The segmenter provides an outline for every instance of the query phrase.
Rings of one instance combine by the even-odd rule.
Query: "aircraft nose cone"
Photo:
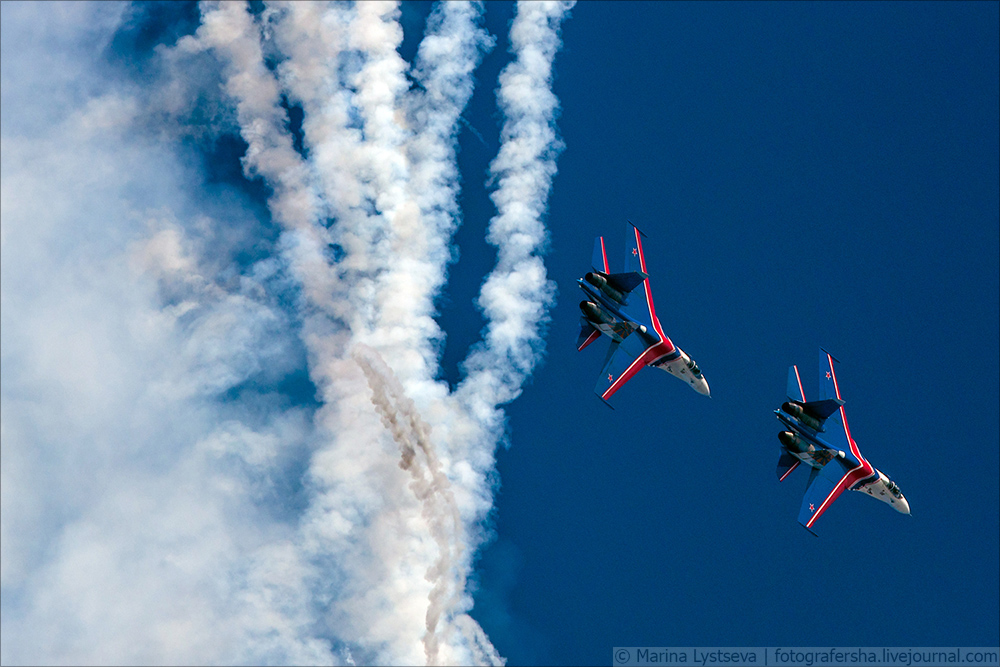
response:
[[[710,389],[706,379],[703,376],[701,379],[693,384],[693,386],[698,393],[710,397]]]
[[[897,499],[895,504],[893,505],[895,509],[901,513],[909,515],[910,513],[910,509],[907,500],[902,496],[898,499]]]

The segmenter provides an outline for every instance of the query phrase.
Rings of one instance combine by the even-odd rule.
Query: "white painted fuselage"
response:
[[[889,505],[899,512],[905,514],[910,514],[910,509],[907,501],[896,484],[890,480],[888,476],[876,469],[878,475],[878,479],[859,487],[852,489],[870,496]]]
[[[710,389],[706,379],[695,362],[682,350],[678,349],[680,356],[672,360],[661,362],[654,361],[650,365],[665,371],[687,383],[696,391],[703,395],[710,396]]]

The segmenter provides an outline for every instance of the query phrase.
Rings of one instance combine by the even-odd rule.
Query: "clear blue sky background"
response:
[[[510,448],[499,455],[500,490],[496,514],[497,541],[483,554],[475,615],[510,662],[596,663],[608,660],[613,645],[892,646],[997,645],[998,623],[998,5],[994,3],[582,3],[565,24],[554,86],[563,106],[559,127],[566,144],[550,201],[549,271],[560,288],[548,338],[548,358],[522,397],[510,408]],[[580,294],[574,282],[588,267],[594,236],[605,235],[615,261],[622,261],[626,217],[643,229],[656,309],[668,335],[699,362],[713,389],[707,400],[666,375],[647,369],[614,397],[614,412],[591,393],[607,344],[576,352]],[[780,485],[775,478],[779,425],[771,413],[783,401],[787,366],[799,363],[808,395],[816,391],[817,349],[822,344],[841,359],[840,380],[851,430],[867,458],[900,484],[913,509],[911,518],[855,494],[844,494],[820,522],[816,539],[795,522],[807,474],[800,470]],[[481,238],[492,211],[479,178],[497,142],[491,80],[505,61],[507,6],[489,4],[488,22],[499,43],[483,64],[469,117],[491,148],[466,135],[462,159],[466,182],[461,250],[443,312],[449,337],[444,366],[449,378],[480,325],[471,301],[493,257]]]
[[[548,354],[520,398],[509,406],[508,445],[498,453],[499,490],[493,518],[496,536],[477,563],[475,616],[509,664],[599,664],[609,662],[613,646],[995,646],[1000,643],[998,450],[1000,263],[998,3],[753,3],[579,2],[565,23],[554,85],[562,109],[558,127],[565,144],[549,202],[547,267],[559,290],[546,340]],[[622,262],[626,218],[642,228],[656,310],[668,335],[700,364],[713,390],[709,400],[655,369],[643,371],[614,397],[611,411],[592,393],[607,343],[576,352],[580,294],[574,281],[588,270],[594,236],[605,235],[613,262]],[[783,402],[787,366],[799,363],[808,397],[816,391],[817,347],[835,353],[850,427],[865,457],[899,483],[914,512],[909,518],[857,494],[843,494],[810,536],[796,521],[807,473],[798,471],[780,485],[775,476],[780,426],[771,412]],[[441,374],[453,383],[460,379],[459,363],[484,326],[473,301],[496,256],[483,237],[494,210],[484,180],[500,141],[496,75],[509,60],[507,36],[514,5],[490,2],[486,22],[497,43],[477,72],[477,89],[465,117],[478,134],[462,133],[463,225],[454,239],[461,252],[439,306],[447,338]],[[155,45],[195,31],[200,16],[194,4],[147,4],[106,52],[108,76],[140,82]],[[266,189],[243,179],[235,137],[206,151],[205,192],[218,183],[237,185],[265,214]],[[403,4],[404,56],[412,59],[431,3]],[[303,366],[286,389],[301,404],[310,404],[313,389]]]

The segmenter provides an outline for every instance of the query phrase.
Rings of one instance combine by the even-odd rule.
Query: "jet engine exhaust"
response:
[[[598,289],[611,299],[620,304],[626,304],[625,294],[611,286],[603,275],[589,271],[585,276],[586,281]]]
[[[788,451],[802,453],[815,451],[814,447],[799,436],[793,433],[786,431],[782,431],[778,437],[780,442]]]
[[[787,402],[782,405],[782,410],[791,416],[799,420],[804,425],[817,431],[821,430],[821,424],[819,420],[807,414],[801,406],[795,403]]]
[[[617,321],[592,302],[585,300],[580,302],[579,306],[583,314],[589,321],[599,324],[615,325]]]

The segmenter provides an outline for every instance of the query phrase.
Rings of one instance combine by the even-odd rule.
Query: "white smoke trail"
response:
[[[456,122],[472,91],[471,75],[488,38],[476,25],[482,6],[450,2],[436,7],[421,45],[416,77],[424,83],[424,93],[408,111],[414,129],[402,114],[404,77],[396,47],[401,36],[393,4],[367,4],[355,14],[333,6],[324,13],[321,32],[310,6],[275,7],[275,36],[291,53],[314,59],[316,53],[325,53],[327,69],[299,64],[294,54],[280,69],[293,97],[302,103],[307,117],[318,121],[304,123],[305,143],[322,161],[318,174],[337,220],[332,232],[353,242],[345,244],[345,258],[337,268],[351,277],[341,280],[363,297],[352,323],[353,339],[369,341],[387,355],[424,403],[439,399],[447,390],[432,380],[436,363],[434,344],[441,336],[433,315],[433,299],[443,283],[450,236],[456,224],[457,171],[454,166]],[[441,553],[426,573],[431,586],[424,644],[428,662],[438,660],[438,620],[447,608],[456,608],[458,592],[463,593],[470,555],[462,555],[460,534],[450,530],[450,541],[442,541],[440,507],[433,492],[440,484],[417,495]],[[327,100],[317,98],[316,90],[329,90],[331,80],[342,67],[338,38],[345,34],[362,35],[351,40],[363,62],[343,83],[352,94]],[[340,399],[358,392],[349,373],[323,378]],[[482,647],[478,661],[499,659],[480,629],[469,647]],[[340,423],[339,436],[327,454],[353,456]],[[353,103],[358,103],[359,129],[347,126]],[[373,297],[359,283],[374,276],[376,288]],[[479,628],[470,618],[460,624],[465,633]],[[359,197],[337,200],[345,188]],[[449,489],[444,507],[455,506]],[[345,171],[344,164],[361,167]],[[350,439],[363,440],[363,432]]]
[[[319,155],[340,157],[354,172],[326,161],[317,171],[332,174],[325,189],[345,252],[340,280],[303,275],[304,279],[350,292],[353,308],[346,311],[353,340],[379,348],[425,403],[441,399],[441,385],[432,382],[439,329],[433,319],[433,298],[443,284],[448,242],[456,224],[457,175],[453,167],[458,118],[471,93],[471,75],[485,40],[467,6],[437,10],[421,48],[416,77],[425,86],[408,118],[420,130],[409,135],[401,103],[408,86],[397,50],[402,38],[396,3],[361,3],[349,11],[334,6],[320,18],[326,29],[317,31],[311,9],[291,9],[292,20],[277,20],[276,31],[292,49],[283,73],[306,113],[331,122],[304,125],[307,142]],[[484,286],[480,302],[490,322],[484,345],[470,357],[457,404],[473,412],[445,417],[448,422],[472,421],[452,433],[486,443],[479,462],[491,461],[497,406],[513,399],[537,359],[541,328],[553,292],[538,254],[545,237],[541,221],[559,147],[553,127],[557,101],[550,89],[552,59],[558,46],[558,27],[568,4],[519,4],[511,35],[515,61],[501,74],[500,107],[506,116],[501,151],[491,170],[500,184],[493,196],[500,214],[491,222],[490,241],[499,247],[498,265]],[[278,122],[278,93],[253,36],[258,32],[245,9],[231,6],[206,10],[201,39],[227,56],[234,70],[226,87],[236,99],[242,132],[250,147],[244,164],[279,184],[271,208],[277,220],[297,230],[316,218],[314,205],[300,195],[307,190],[287,132]],[[346,423],[360,428],[347,430],[354,442],[370,439],[370,425],[344,419],[342,407],[358,389],[351,373],[343,373],[342,351],[321,342],[311,345],[317,364],[313,374],[336,407],[327,415],[344,441]],[[417,493],[441,552],[429,578],[432,582],[424,643],[427,660],[438,659],[436,630],[448,586],[443,574],[462,553],[451,554],[440,530],[440,508],[432,491]],[[339,41],[346,35],[345,47],[360,53],[360,65],[341,82],[337,77],[344,69]],[[346,85],[352,94],[326,103],[318,92]],[[368,468],[376,487],[392,486],[374,459]],[[476,476],[479,496],[489,496],[482,467]],[[353,450],[333,444],[329,453],[336,458]],[[360,127],[351,127],[351,111],[360,118]],[[315,53],[325,53],[325,66],[317,65]],[[337,200],[345,188],[358,196]],[[463,63],[456,69],[441,67],[446,62]],[[470,515],[481,520],[482,503]],[[465,604],[453,593],[450,606]]]
[[[465,363],[468,376],[454,395],[436,378],[442,334],[433,305],[446,281],[451,239],[460,220],[456,158],[458,125],[473,88],[473,73],[492,41],[482,27],[482,3],[440,3],[431,13],[412,73],[413,90],[398,50],[402,40],[397,2],[340,4],[272,3],[256,18],[243,3],[206,2],[198,31],[165,53],[174,63],[210,53],[222,64],[224,91],[234,104],[237,126],[248,147],[242,163],[247,178],[260,178],[273,190],[267,208],[283,230],[278,246],[302,292],[298,310],[312,378],[324,403],[314,416],[312,439],[318,442],[304,480],[309,502],[293,530],[258,538],[251,558],[233,561],[234,574],[250,583],[242,604],[259,612],[227,635],[237,642],[252,629],[247,660],[326,661],[330,650],[368,662],[493,663],[504,662],[469,612],[473,604],[466,584],[492,500],[490,477],[501,424],[500,405],[514,399],[541,354],[541,330],[554,292],[540,257],[546,236],[542,221],[559,146],[554,127],[557,102],[549,87],[559,28],[569,3],[519,3],[510,34],[515,61],[501,75],[499,101],[505,119],[500,153],[492,166],[498,215],[491,221],[489,240],[498,247],[498,264],[483,287],[479,303],[489,321],[485,339]],[[236,451],[260,469],[273,460],[278,439],[234,427],[205,441],[205,451]],[[142,257],[163,256],[171,280],[182,285],[205,280],[194,261],[184,260],[182,234],[160,232],[137,251]],[[303,107],[304,152],[296,152],[282,96]],[[267,67],[266,55],[276,56],[277,70]]]
[[[494,430],[498,427],[496,408],[516,398],[539,357],[542,342],[540,333],[555,292],[554,282],[548,280],[541,254],[547,236],[542,218],[556,168],[556,158],[562,146],[554,127],[559,103],[551,88],[553,59],[560,45],[559,26],[573,2],[519,2],[510,33],[511,47],[515,59],[501,71],[498,103],[505,117],[499,153],[491,165],[491,173],[498,186],[491,196],[499,213],[490,222],[488,240],[499,248],[497,265],[480,290],[479,304],[489,320],[483,345],[469,355],[464,367],[468,376],[458,391],[459,397],[479,420]]]
[[[319,301],[331,288],[321,250],[325,240],[319,226],[315,224],[320,215],[320,203],[308,180],[308,171],[294,149],[291,136],[285,125],[285,111],[281,108],[278,84],[265,65],[258,30],[244,4],[227,2],[208,2],[202,5],[202,23],[195,38],[185,37],[178,42],[178,50],[192,52],[210,48],[223,55],[227,65],[226,92],[237,102],[237,116],[242,136],[248,147],[242,163],[248,177],[262,176],[275,191],[268,204],[274,218],[293,233],[287,242],[288,252],[294,256],[292,264],[312,300]]]
[[[412,75],[421,88],[409,92],[404,105],[408,135],[405,147],[409,171],[405,194],[408,200],[390,224],[391,260],[379,280],[380,331],[373,341],[392,364],[406,388],[415,396],[441,399],[446,388],[433,382],[437,369],[437,357],[443,336],[434,318],[434,300],[445,283],[447,266],[452,256],[450,241],[459,221],[457,201],[459,183],[456,162],[458,120],[473,91],[472,74],[492,40],[478,24],[482,22],[482,3],[440,3],[429,16]]]
[[[351,584],[335,592],[337,609],[344,621],[343,633],[359,635],[362,647],[375,653],[378,662],[413,659],[408,644],[415,628],[412,597],[428,595],[423,582],[404,571],[401,578],[384,576],[400,564],[405,553],[416,553],[424,561],[429,548],[421,544],[422,536],[399,530],[409,522],[416,503],[397,492],[401,485],[384,454],[380,429],[364,413],[356,414],[362,379],[345,366],[343,336],[322,336],[324,326],[313,319],[308,344],[311,354],[311,374],[321,391],[326,407],[316,416],[320,433],[331,441],[318,454],[309,474],[321,485],[302,526],[306,551],[336,558],[336,571]],[[226,91],[235,99],[240,130],[249,147],[243,161],[246,171],[258,173],[274,185],[275,193],[269,203],[274,219],[293,232],[316,230],[316,209],[300,196],[308,190],[300,159],[282,122],[278,82],[265,66],[260,41],[260,30],[243,4],[203,5],[203,22],[197,33],[197,48],[212,48],[226,65]],[[354,297],[344,315],[353,336],[365,336],[374,318],[367,284],[324,281],[330,288],[326,294],[307,288],[334,273],[325,263],[304,264],[294,253],[289,260],[306,287],[307,301],[320,305],[332,297],[335,304],[346,288]],[[373,123],[364,123],[362,130],[371,129],[371,144],[358,142],[352,147],[361,167],[371,167],[391,155],[392,132],[378,125],[380,108],[370,102]],[[385,55],[385,35],[379,31],[381,5],[364,5],[352,16],[350,25],[361,35],[375,32],[375,56],[360,69],[379,74],[378,56]],[[361,180],[362,205],[379,194]],[[369,253],[377,234],[358,246],[352,256]],[[363,215],[353,218],[377,228],[379,221]],[[343,474],[353,470],[354,483],[343,484]],[[382,90],[376,80],[367,89]],[[364,76],[358,75],[362,90],[366,89]],[[193,48],[182,41],[180,48]],[[376,138],[380,132],[390,138]],[[393,585],[402,584],[402,593]]]
[[[404,64],[395,51],[401,38],[394,4],[368,3],[356,7],[344,31],[362,54],[363,64],[350,79],[354,92],[349,101],[360,109],[362,140],[341,123],[304,127],[310,147],[314,142],[311,131],[320,131],[338,147],[348,146],[362,168],[355,187],[363,196],[357,206],[341,209],[349,221],[340,225],[340,230],[353,223],[367,234],[369,244],[347,252],[349,259],[365,252],[380,259],[372,268],[393,267],[372,300],[377,308],[364,322],[353,316],[353,338],[390,348],[401,342],[404,353],[418,352],[437,336],[437,327],[430,315],[433,296],[442,285],[448,234],[455,227],[452,221],[427,230],[419,221],[420,208],[407,193],[408,173],[398,106],[406,81],[402,74]],[[265,70],[253,23],[244,7],[207,6],[199,37],[204,45],[222,53],[228,64],[227,90],[236,99],[241,132],[250,145],[244,167],[280,184],[271,203],[275,219],[296,230],[315,214],[315,207],[293,206],[286,201],[295,190],[306,186],[299,179],[303,171],[292,155],[291,138],[276,121],[279,103],[273,77]],[[459,101],[433,99],[425,106],[423,122],[436,123],[436,135],[415,143],[421,165],[426,173],[417,183],[424,193],[443,189],[445,196],[430,194],[431,207],[443,208],[445,217],[455,213],[454,201],[456,173],[432,162],[435,153],[454,158],[455,123],[471,91],[471,83],[462,84],[461,78],[470,78],[480,49],[466,36],[466,65],[453,74],[440,75],[434,63],[452,55],[453,48],[423,49],[428,95],[459,97]],[[293,54],[283,71],[292,91],[309,112],[316,108],[316,83],[330,84],[330,70],[339,71],[335,40],[329,41],[326,52],[326,71],[315,63],[316,45],[295,38],[306,32],[322,40],[323,34],[313,29],[309,10],[291,10],[291,20],[279,15],[274,32],[306,59],[301,67]],[[457,591],[447,594],[450,574],[458,567],[438,529],[440,508],[433,502],[434,492],[414,487],[442,552],[436,564],[427,570],[431,583],[424,652],[431,663],[438,659],[437,621]],[[318,363],[313,375],[325,388],[328,399],[343,399],[357,391],[352,375],[327,372],[341,367],[336,350],[322,344],[312,346]],[[425,351],[418,379],[429,381],[431,354]],[[366,423],[350,439],[364,442],[372,431]],[[425,259],[428,239],[438,246],[436,258]],[[387,230],[388,243],[371,234],[371,228]],[[324,17],[334,21],[346,16],[338,7]],[[422,331],[406,331],[407,325],[429,321]],[[342,441],[347,420],[334,418]],[[465,12],[466,34],[478,35]],[[391,301],[403,289],[402,308]],[[452,588],[464,591],[464,573]],[[461,18],[437,23],[459,26]],[[359,210],[366,204],[374,204],[374,212]],[[426,312],[414,314],[412,303]],[[408,284],[417,285],[420,290],[405,290]],[[270,136],[270,143],[262,142],[261,134]],[[326,280],[327,286],[344,283]]]

